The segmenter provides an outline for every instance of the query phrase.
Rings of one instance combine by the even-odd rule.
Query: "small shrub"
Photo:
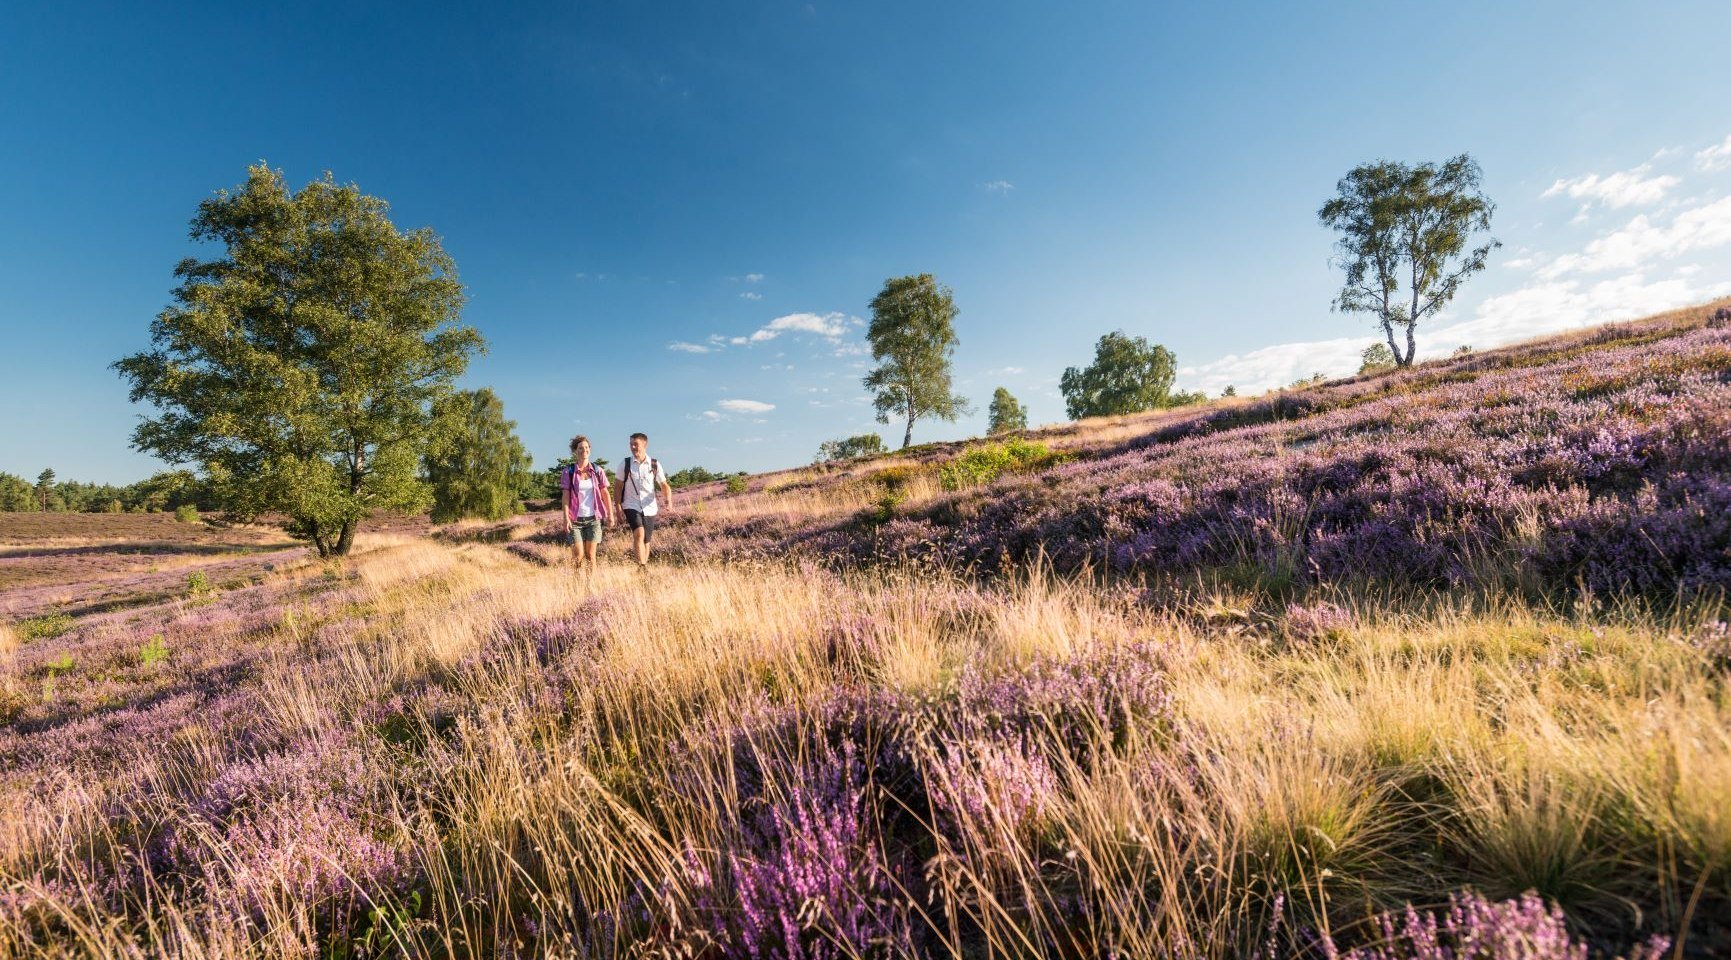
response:
[[[188,599],[196,603],[209,603],[214,599],[215,589],[206,575],[203,571],[195,571],[188,577],[187,586],[187,593]]]
[[[193,523],[198,522],[200,518],[198,510],[196,506],[190,504],[186,504],[175,508],[174,514],[177,522],[186,523]]]
[[[17,636],[21,643],[39,639],[53,639],[71,630],[74,624],[73,617],[63,613],[54,613],[23,620],[17,626]]]
[[[746,474],[737,474],[727,479],[725,488],[727,493],[736,495],[746,493],[748,486],[748,480]]]
[[[1044,444],[1017,438],[1000,443],[993,443],[972,447],[940,468],[940,483],[945,490],[960,490],[988,484],[1005,472],[1030,468],[1051,463],[1054,457]]]
[[[1720,307],[1709,318],[1706,325],[1709,329],[1731,329],[1731,307]]]
[[[159,633],[154,635],[141,647],[139,656],[140,664],[143,668],[148,668],[167,659],[168,653],[164,635]]]

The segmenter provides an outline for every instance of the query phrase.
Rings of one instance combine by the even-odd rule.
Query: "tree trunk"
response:
[[[354,535],[358,527],[358,522],[354,520],[348,520],[343,524],[337,541],[333,549],[334,556],[346,556],[352,547]]]
[[[1407,326],[1406,335],[1407,347],[1406,356],[1402,366],[1410,366],[1414,361],[1416,349],[1414,334],[1416,323],[1409,323]]]
[[[901,449],[905,449],[911,445],[911,439],[915,418],[910,415],[907,421],[906,431],[904,435],[904,441]]]
[[[310,531],[310,538],[316,549],[320,558],[325,559],[331,555],[331,546],[321,527],[316,523],[312,523]]]
[[[1385,332],[1386,340],[1392,356],[1395,361],[1397,368],[1404,368],[1410,362],[1410,358],[1403,360],[1400,348],[1395,337],[1392,324],[1385,320],[1382,325]]]

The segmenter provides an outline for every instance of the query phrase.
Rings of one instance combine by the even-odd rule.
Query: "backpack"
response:
[[[659,465],[659,460],[651,456],[650,461],[651,467],[652,487],[651,494],[653,499],[655,495],[654,487],[658,477],[661,482],[665,482],[665,477]],[[627,481],[632,484],[632,489],[636,492],[640,503],[641,501],[641,490],[637,488],[635,481],[635,472],[631,468],[632,458],[628,457],[626,461],[626,471]]]

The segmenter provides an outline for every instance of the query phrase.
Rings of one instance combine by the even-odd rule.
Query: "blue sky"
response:
[[[470,298],[465,316],[491,343],[465,382],[495,387],[539,463],[552,462],[573,432],[589,433],[600,456],[619,457],[631,430],[645,430],[668,467],[763,470],[807,461],[821,440],[876,428],[860,378],[868,302],[888,276],[930,271],[954,289],[959,308],[956,383],[983,412],[957,424],[921,424],[915,440],[980,434],[991,390],[1003,384],[1029,404],[1035,423],[1062,420],[1058,374],[1087,361],[1100,334],[1119,328],[1173,348],[1185,388],[1255,391],[1313,372],[1347,373],[1373,334],[1368,319],[1328,311],[1340,278],[1315,212],[1347,169],[1368,159],[1439,160],[1466,150],[1481,162],[1504,248],[1420,342],[1431,353],[1630,316],[1731,292],[1731,65],[1723,51],[1731,10],[1725,3],[1190,4],[614,3],[483,5],[406,4],[180,5],[172,17],[138,5],[12,4],[0,43],[0,471],[126,483],[162,467],[127,447],[136,412],[108,363],[147,344],[147,323],[166,303],[195,204],[263,158],[297,186],[327,171],[391,202],[398,226],[435,228],[456,260]]]

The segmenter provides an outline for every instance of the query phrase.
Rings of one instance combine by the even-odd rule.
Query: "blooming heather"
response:
[[[1330,939],[1324,938],[1325,955],[1342,960],[1588,960],[1589,946],[1571,935],[1562,911],[1531,892],[1509,901],[1493,902],[1469,891],[1451,895],[1448,908],[1440,914],[1422,913],[1409,905],[1402,913],[1380,915],[1375,922],[1380,937],[1373,943],[1341,953]],[[1659,960],[1671,946],[1668,938],[1656,937],[1634,948],[1627,960]]]

